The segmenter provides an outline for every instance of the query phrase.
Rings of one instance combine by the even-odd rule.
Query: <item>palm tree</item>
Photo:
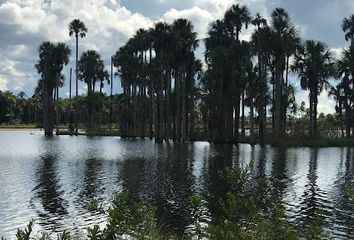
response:
[[[267,26],[267,20],[257,13],[255,18],[250,22],[256,27],[256,31],[253,33],[252,37],[253,49],[256,51],[258,60],[258,85],[260,86],[259,91],[258,107],[259,119],[259,130],[260,140],[262,144],[264,141],[264,133],[266,126],[266,110],[267,80],[267,51],[269,50],[268,46],[268,42],[267,40],[270,36],[269,32],[269,28]]]
[[[236,78],[234,85],[234,108],[235,112],[234,125],[234,140],[238,143],[239,128],[240,106],[240,96],[241,94],[244,101],[244,90],[240,81],[240,77],[238,73],[242,71],[240,71],[241,61],[240,63],[241,58],[240,54],[236,54],[242,49],[241,44],[239,40],[239,36],[241,31],[243,27],[247,28],[249,23],[251,23],[251,18],[249,10],[245,5],[240,7],[238,3],[237,5],[232,5],[230,9],[225,12],[224,19],[225,23],[228,33],[232,40],[230,43],[230,51],[234,52],[234,64],[233,68],[236,70],[234,78]],[[232,134],[232,109],[228,111],[227,122],[226,124],[231,126],[226,128],[230,128]],[[244,114],[242,119],[242,123],[244,127]],[[227,104],[227,102],[224,103]]]
[[[102,90],[104,86],[104,81],[108,82],[107,83],[107,84],[111,84],[110,80],[110,76],[108,71],[101,69],[100,69],[98,73],[97,77],[100,82],[100,92],[102,95]]]
[[[104,69],[104,64],[99,53],[97,51],[93,50],[88,50],[82,54],[78,63],[78,75],[80,80],[84,81],[87,85],[87,93],[92,92],[90,91],[95,91],[95,85],[97,81],[102,81],[109,78],[108,77],[109,75],[107,70]]]
[[[338,115],[339,115],[339,119],[340,123],[341,131],[342,138],[344,138],[343,116],[343,107],[344,103],[346,100],[343,89],[343,84],[341,83],[335,87],[331,87],[331,88],[328,94],[329,96],[333,96],[334,99],[336,103],[335,110]],[[350,132],[347,128],[347,134]]]
[[[344,50],[341,58],[337,62],[337,78],[342,80],[338,85],[341,89],[343,94],[342,99],[343,106],[345,111],[345,115],[346,135],[349,139],[351,135],[351,128],[354,129],[354,125],[353,120],[354,113],[352,111],[354,104],[354,86],[353,82],[354,70],[354,45],[351,46]]]
[[[54,90],[63,85],[64,77],[61,73],[63,66],[68,64],[71,52],[69,48],[66,44],[62,43],[54,44],[50,42],[43,42],[39,47],[38,51],[39,53],[39,61],[35,66],[42,79],[41,83],[43,84],[42,90],[43,94],[44,118],[44,123],[45,135],[48,136],[53,135],[54,119],[54,115],[53,94]]]
[[[233,106],[232,99],[234,91],[233,85],[234,81],[231,81],[232,71],[229,63],[234,59],[230,47],[232,40],[228,35],[228,31],[224,20],[217,20],[211,24],[208,32],[208,36],[205,41],[206,52],[205,53],[205,61],[207,65],[207,70],[203,79],[203,87],[205,107],[209,109],[207,113],[208,125],[210,139],[214,142],[224,142],[231,141],[232,131],[232,114]]]
[[[310,130],[311,136],[317,135],[317,112],[318,96],[321,92],[323,88],[329,88],[330,86],[328,79],[334,75],[334,64],[333,60],[332,53],[323,42],[316,41],[312,40],[308,40],[300,46],[296,53],[294,65],[292,66],[292,70],[298,73],[301,81],[301,85],[302,89],[310,91],[309,95],[310,103],[310,123],[311,125]]]
[[[163,22],[159,22],[155,24],[154,29],[152,33],[153,41],[153,47],[155,51],[156,55],[154,63],[157,68],[154,69],[158,75],[155,84],[155,88],[156,96],[154,130],[155,128],[155,142],[162,142],[165,136],[165,130],[164,126],[165,122],[165,118],[164,111],[165,113],[164,96],[165,83],[164,78],[164,71],[166,67],[170,45],[171,31],[171,26]]]
[[[87,29],[84,23],[79,19],[74,19],[69,25],[69,36],[75,35],[76,43],[76,97],[78,97],[78,37],[83,38],[86,36],[87,30]],[[78,133],[77,114],[75,112],[75,126],[76,136]]]
[[[87,84],[87,88],[88,110],[90,118],[90,122],[89,129],[92,129],[94,125],[94,114],[93,110],[95,102],[96,95],[94,94],[95,90],[95,85],[96,81],[100,81],[101,85],[104,79],[109,79],[109,75],[108,71],[104,69],[104,64],[98,52],[94,50],[88,50],[82,54],[78,63],[78,71],[79,79],[83,81]],[[102,91],[102,88],[99,89]]]
[[[271,43],[272,54],[274,58],[274,72],[275,76],[273,76],[274,82],[275,92],[274,96],[275,96],[273,109],[274,113],[274,127],[273,131],[276,136],[280,136],[285,134],[286,114],[286,109],[283,107],[287,105],[281,99],[287,99],[283,97],[284,89],[284,72],[286,69],[286,61],[294,51],[292,50],[296,44],[294,43],[298,41],[298,33],[295,27],[291,22],[288,13],[284,9],[280,8],[276,8],[272,13],[272,23],[271,30],[272,30],[270,39]]]
[[[347,18],[345,17],[343,20],[342,25],[342,29],[344,33],[345,31],[345,39],[347,42],[350,38],[351,42],[351,45],[354,45],[354,14]]]
[[[191,79],[193,73],[192,71],[188,71],[188,67],[193,65],[195,59],[194,55],[194,51],[198,45],[197,37],[197,33],[193,31],[193,27],[192,23],[188,20],[184,19],[177,19],[172,25],[172,30],[176,46],[174,50],[174,57],[177,62],[175,65],[175,72],[177,72],[179,76],[176,80],[176,96],[178,96],[176,101],[177,107],[181,111],[177,111],[177,123],[179,127],[179,121],[181,121],[181,134],[180,136],[182,141],[186,140],[187,132],[187,100],[188,96],[187,87],[187,81]],[[180,140],[178,136],[176,140]]]

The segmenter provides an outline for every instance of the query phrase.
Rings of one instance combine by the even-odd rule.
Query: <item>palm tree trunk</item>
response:
[[[242,113],[241,120],[241,132],[242,140],[246,139],[245,138],[245,92],[243,88],[242,90],[242,96],[241,94],[242,102],[242,111],[241,115]]]
[[[170,105],[171,87],[171,70],[170,68],[167,72],[167,76],[166,97],[166,140],[167,142],[170,137],[171,139],[171,122]]]
[[[75,35],[76,39],[76,72],[75,70],[76,78],[76,98],[78,98],[78,34]],[[74,119],[75,117],[75,132],[77,136],[78,134],[78,115],[77,117],[78,107],[76,102],[76,109]]]
[[[313,115],[314,113],[313,120],[313,128],[314,136],[317,136],[318,135],[317,122],[317,105],[318,103],[317,90],[314,96],[314,108]]]
[[[282,136],[283,132],[281,124],[282,108],[282,99],[283,79],[282,81],[283,72],[281,66],[281,61],[279,58],[277,61],[276,73],[275,90],[275,104],[274,119],[275,117],[274,126],[274,133],[276,137],[278,137]]]
[[[339,102],[339,115],[340,123],[341,133],[341,137],[343,138],[345,137],[344,133],[343,118],[342,109],[342,105],[340,101]]]
[[[253,98],[250,105],[250,144],[253,145],[254,145],[254,107]]]
[[[59,88],[57,85],[56,90],[56,135],[59,135]]]
[[[240,94],[238,93],[237,92],[236,97],[234,109],[235,116],[234,117],[234,139],[235,143],[238,143],[239,141],[239,131],[240,113]],[[232,129],[231,127],[231,131],[232,133]],[[230,112],[232,113],[232,111]],[[230,115],[232,116],[232,114]],[[230,141],[229,139],[228,141]]]
[[[350,124],[351,116],[351,108],[349,107],[348,100],[346,100],[345,105],[346,112],[345,116],[346,120],[345,123],[346,121],[346,137],[349,138],[351,137],[351,122]]]
[[[181,119],[182,117],[181,127],[182,133],[181,140],[184,141],[186,140],[186,104],[186,74],[184,70],[183,76],[181,80],[182,80],[181,93],[182,93],[181,99],[182,97],[181,102],[182,106],[181,111]]]
[[[313,122],[313,112],[314,108],[313,110],[314,101],[313,97],[313,93],[310,89],[310,106],[309,110],[310,124],[310,136],[313,136],[314,135]]]
[[[165,121],[164,116],[164,97],[163,90],[164,76],[162,71],[161,76],[161,80],[159,92],[160,92],[159,107],[160,108],[159,115],[159,122],[160,134],[159,138],[161,143],[165,137],[164,126]]]
[[[177,106],[176,107],[177,112],[176,113],[176,140],[179,141],[181,140],[181,89],[180,91],[181,85],[181,73],[179,72],[177,72],[175,81],[176,101]]]
[[[44,89],[43,88],[44,97],[43,101],[44,113],[44,126],[45,136],[52,136],[53,134],[53,126],[54,128],[53,119],[54,112],[53,109],[53,90],[47,89],[46,85]]]

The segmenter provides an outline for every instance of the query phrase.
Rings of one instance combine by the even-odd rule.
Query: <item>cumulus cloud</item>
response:
[[[191,21],[193,24],[197,33],[199,38],[204,38],[209,24],[211,22],[215,19],[214,18],[212,14],[206,10],[198,7],[192,7],[194,8],[186,9],[179,11],[175,9],[171,9],[164,14],[163,19],[167,21],[167,22],[171,22],[176,19],[181,18],[185,18]]]

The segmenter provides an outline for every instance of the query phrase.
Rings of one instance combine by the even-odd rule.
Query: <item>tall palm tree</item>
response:
[[[247,7],[236,4],[237,5],[232,5],[230,9],[225,12],[224,18],[225,24],[228,30],[228,34],[232,40],[230,43],[231,51],[234,52],[234,62],[233,67],[236,70],[234,78],[236,78],[234,81],[234,102],[233,107],[235,111],[234,126],[234,141],[238,142],[239,129],[240,107],[240,95],[244,100],[244,90],[240,81],[240,77],[239,75],[241,63],[240,64],[241,57],[238,53],[242,49],[241,44],[239,38],[240,33],[243,27],[247,28],[249,23],[251,23],[251,18],[250,13]],[[232,134],[232,109],[228,111],[227,121],[228,129],[231,129]],[[242,120],[244,126],[244,117],[243,115]]]
[[[284,72],[286,69],[286,60],[290,55],[293,51],[294,42],[298,41],[298,33],[296,28],[292,23],[288,14],[284,9],[280,8],[276,8],[272,13],[272,27],[271,25],[272,35],[270,39],[271,42],[272,54],[274,58],[274,66],[275,72],[274,80],[275,92],[274,96],[275,96],[273,109],[274,113],[274,127],[273,131],[276,136],[280,136],[285,134],[286,115],[286,109],[283,107],[287,105],[281,100],[284,99],[283,94],[286,87],[284,89]]]
[[[233,133],[232,124],[233,96],[235,91],[233,86],[234,82],[232,77],[233,73],[230,61],[234,59],[233,51],[230,51],[230,46],[233,40],[231,38],[228,34],[229,32],[226,24],[224,20],[217,20],[211,24],[208,32],[208,36],[205,40],[206,51],[205,52],[205,61],[208,67],[203,80],[203,87],[205,105],[209,110],[208,115],[205,117],[209,119],[208,122],[209,136],[213,142],[226,142],[230,141]]]
[[[351,129],[354,129],[353,117],[354,115],[353,109],[354,105],[354,84],[353,80],[354,72],[354,45],[351,46],[343,50],[341,58],[337,62],[337,78],[342,81],[337,86],[341,88],[343,95],[343,100],[342,98],[343,106],[345,111],[345,115],[346,135],[349,139],[351,135]]]
[[[301,87],[305,90],[309,90],[310,110],[310,125],[311,123],[310,131],[312,137],[318,134],[317,129],[317,112],[318,96],[321,92],[323,88],[329,88],[331,84],[327,81],[330,77],[334,76],[335,65],[333,59],[332,53],[324,43],[322,42],[312,40],[308,40],[297,50],[295,57],[295,61],[293,67],[292,66],[293,71],[297,72],[300,78],[301,82]]]
[[[75,19],[71,21],[69,25],[69,36],[75,35],[76,45],[76,89],[76,97],[78,97],[78,37],[83,38],[85,37],[88,30],[84,23],[79,19]],[[77,115],[75,110],[75,127],[76,135],[78,134],[78,130]]]
[[[53,135],[54,119],[54,115],[53,94],[54,90],[63,84],[64,77],[61,73],[63,66],[68,64],[71,52],[69,48],[66,44],[62,43],[54,44],[50,42],[43,42],[39,47],[38,51],[39,53],[39,61],[35,66],[39,74],[41,74],[42,81],[40,82],[43,86],[42,89],[43,95],[44,117],[44,123],[45,135],[48,136]]]
[[[198,45],[197,37],[197,33],[193,31],[193,27],[192,23],[188,20],[184,19],[177,19],[172,25],[172,30],[176,46],[174,50],[174,58],[178,61],[175,65],[175,71],[180,75],[176,80],[176,94],[178,97],[176,102],[177,104],[177,108],[180,108],[180,111],[177,111],[177,122],[181,121],[181,140],[184,141],[187,135],[187,94],[187,86],[188,76],[190,81],[192,72],[188,71],[188,66],[192,66],[194,62],[195,58],[193,53]],[[177,139],[179,140],[179,136]]]
[[[164,112],[166,107],[164,103],[164,90],[166,86],[164,79],[164,71],[168,62],[168,53],[170,50],[171,26],[164,22],[159,22],[155,24],[154,29],[152,33],[153,41],[153,47],[156,55],[154,63],[156,63],[157,70],[155,67],[155,72],[159,75],[156,80],[155,84],[155,88],[156,96],[154,130],[155,128],[155,142],[162,142],[165,136],[165,116]]]
[[[267,51],[269,51],[267,38],[268,39],[270,35],[269,30],[266,19],[262,17],[258,12],[255,18],[250,22],[256,27],[256,31],[253,33],[252,38],[253,48],[256,52],[258,60],[258,85],[260,86],[259,91],[258,107],[259,119],[259,130],[260,140],[262,144],[264,141],[264,133],[266,126],[266,110],[267,80]]]
[[[354,14],[347,18],[345,17],[342,22],[342,29],[345,33],[345,37],[346,41],[351,40],[351,45],[354,45]]]

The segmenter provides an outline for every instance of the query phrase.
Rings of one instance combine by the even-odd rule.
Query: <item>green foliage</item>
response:
[[[102,204],[99,203],[97,199],[92,199],[88,204],[88,210],[92,212],[96,212],[105,213],[104,209]]]
[[[63,233],[58,234],[57,239],[58,240],[70,240],[71,238],[70,233],[68,231],[64,230]]]
[[[226,197],[220,200],[220,206],[222,210],[221,216],[217,219],[215,224],[210,227],[210,239],[280,239],[320,239],[323,235],[322,222],[317,220],[312,223],[305,231],[298,230],[295,225],[291,224],[287,219],[284,208],[280,201],[272,196],[268,184],[267,179],[263,178],[258,179],[255,183],[251,183],[248,172],[238,167],[231,169],[226,169],[221,176],[221,180],[227,190]]]
[[[17,240],[30,240],[30,236],[32,232],[34,223],[34,220],[31,220],[28,224],[26,228],[24,230],[18,229],[17,234],[16,232],[16,236]]]
[[[324,235],[323,237],[322,220],[322,219],[321,215],[316,215],[314,219],[309,226],[304,232],[304,238],[310,240],[318,240],[323,239]]]
[[[350,186],[352,185],[346,184],[344,188],[345,197],[347,198],[352,207],[354,207],[354,191],[352,187]]]
[[[101,230],[100,231],[99,226],[96,225],[92,228],[88,228],[88,234],[87,238],[91,240],[99,240],[103,239],[103,234]]]

